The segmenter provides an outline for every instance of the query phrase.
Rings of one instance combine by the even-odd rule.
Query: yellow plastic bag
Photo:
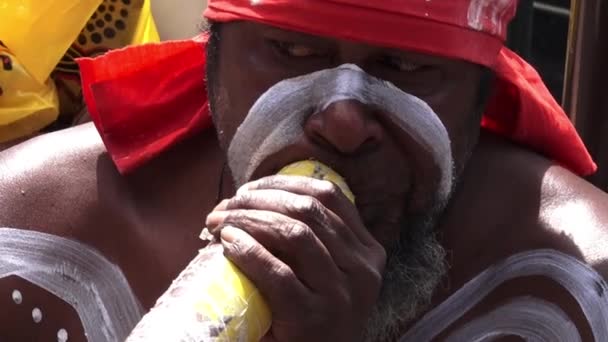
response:
[[[54,68],[78,35],[82,28],[101,2],[101,0],[0,0],[0,38],[31,76],[40,83],[44,83]]]
[[[45,83],[40,83],[29,74],[7,47],[0,45],[0,143],[6,142],[26,136],[38,131],[57,118],[59,111],[59,102],[55,86],[52,80],[48,79]]]
[[[129,45],[160,41],[151,13],[149,0],[0,0],[0,39],[5,45],[0,48],[0,57],[10,61],[11,70],[0,69],[0,142],[4,142],[33,134],[57,120],[68,126],[80,120],[77,116],[84,112],[78,69],[74,59],[80,57],[92,57],[113,49]]]

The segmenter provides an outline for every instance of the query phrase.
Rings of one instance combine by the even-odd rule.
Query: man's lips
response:
[[[323,149],[312,146],[302,146],[302,143],[289,146],[265,159],[253,173],[252,180],[274,175],[285,166],[301,160],[316,160],[330,167],[345,179],[345,181],[355,196],[357,207],[369,207],[382,205],[391,202],[405,202],[409,188],[408,176],[404,175],[395,178],[401,178],[399,184],[392,184],[387,181],[387,172],[394,172],[394,170],[385,172],[381,169],[390,170],[391,165],[382,166],[377,162],[369,162],[364,158],[344,156],[338,156]]]

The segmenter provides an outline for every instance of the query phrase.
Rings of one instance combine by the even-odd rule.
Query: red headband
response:
[[[503,46],[507,25],[515,11],[517,0],[418,0],[414,1],[392,0],[373,1],[365,0],[210,0],[204,16],[215,21],[247,20],[264,23],[292,30],[461,59],[484,65],[492,69],[497,77],[496,92],[489,104],[482,122],[483,127],[545,155],[582,176],[596,171],[596,166],[568,118],[546,88],[536,71],[517,55]],[[110,155],[121,172],[128,172],[162,152],[180,140],[211,125],[204,82],[206,38],[141,46],[112,52],[96,59],[80,59],[84,95],[90,112]]]
[[[253,21],[280,27],[285,29],[350,40],[436,55],[458,58],[487,66],[493,65],[505,39],[507,24],[514,15],[516,7],[516,0],[413,0],[331,0],[327,1],[315,0],[304,1],[290,0],[210,0],[204,15],[210,20],[222,22],[241,20]]]

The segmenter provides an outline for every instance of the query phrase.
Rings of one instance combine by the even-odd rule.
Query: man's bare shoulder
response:
[[[39,136],[0,152],[0,226],[5,244],[3,267],[11,270],[11,247],[20,251],[21,257],[31,272],[35,272],[41,261],[31,263],[25,256],[30,249],[44,254],[48,260],[57,255],[62,255],[65,246],[53,243],[43,247],[34,247],[28,244],[36,239],[45,240],[39,236],[28,236],[23,245],[14,241],[6,243],[7,235],[17,239],[15,231],[3,227],[19,229],[23,232],[34,231],[53,234],[58,242],[61,237],[81,239],[91,226],[86,224],[97,207],[99,172],[104,159],[104,147],[94,127],[89,124]],[[75,309],[49,291],[49,287],[40,287],[40,283],[32,282],[14,269],[11,276],[0,277],[0,291],[4,299],[0,304],[4,309],[0,315],[0,339],[19,340],[48,340],[62,333],[69,333],[69,340],[85,341],[84,331]]]
[[[9,226],[19,228],[38,229],[57,234],[56,229],[69,229],[77,223],[73,214],[86,207],[96,200],[99,170],[106,167],[108,163],[101,140],[93,125],[89,124],[39,136],[1,152],[0,153],[0,226]]]
[[[559,166],[554,166],[547,169],[542,180],[539,220],[540,226],[550,233],[556,233],[572,241],[580,252],[583,259],[601,273],[608,280],[608,194],[597,188],[582,178]]]
[[[579,286],[588,286],[590,279],[608,279],[608,196],[582,178],[540,155],[496,137],[486,135],[482,137],[463,175],[461,185],[448,212],[441,232],[444,244],[450,255],[449,285],[446,292],[439,291],[436,302],[441,302],[483,274],[503,279],[493,287],[483,282],[477,284],[489,291],[485,297],[475,293],[480,302],[456,323],[451,333],[490,312],[503,309],[506,303],[515,303],[518,298],[534,298],[558,307],[577,327],[583,341],[593,340],[588,318],[583,315],[574,293],[558,282],[566,278]],[[501,267],[512,261],[526,259],[526,265],[545,265],[533,270],[531,274],[519,272],[522,268],[512,268],[508,275]],[[547,276],[547,260],[559,260],[560,276]],[[588,274],[587,278],[572,278],[571,274]],[[598,291],[586,291],[587,295],[594,296]],[[533,302],[527,302],[528,307],[534,307]],[[584,264],[591,266],[595,272],[591,270]]]
[[[505,255],[515,251],[530,249],[547,248],[555,249],[573,256],[590,264],[608,279],[608,236],[608,195],[584,179],[551,161],[537,154],[506,142],[486,137],[475,152],[466,175],[462,198],[470,206],[472,202],[481,207],[475,219],[484,223],[482,227],[490,227],[487,234],[482,234],[480,245],[495,247],[491,242],[498,239]]]

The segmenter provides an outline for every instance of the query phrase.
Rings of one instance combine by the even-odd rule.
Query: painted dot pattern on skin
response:
[[[12,299],[14,302],[14,303],[18,305],[22,303],[23,299],[21,292],[18,290],[13,290],[12,295]]]
[[[32,311],[32,318],[35,323],[40,323],[42,320],[43,314],[42,316],[42,311],[38,308],[34,308]]]
[[[67,342],[68,340],[68,334],[66,330],[62,328],[57,333],[57,341],[60,342]]]

